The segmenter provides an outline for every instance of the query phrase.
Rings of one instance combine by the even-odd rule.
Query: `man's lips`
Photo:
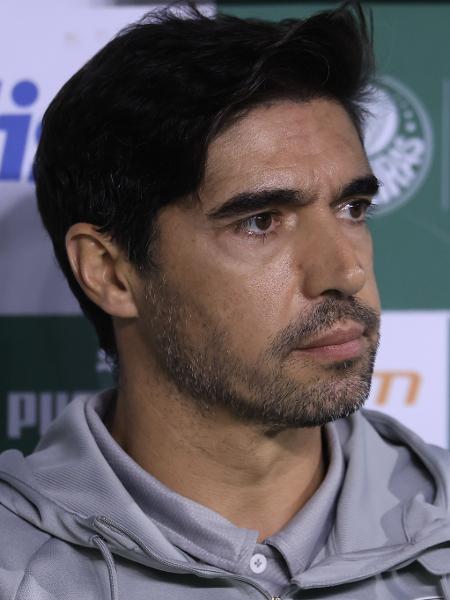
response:
[[[365,328],[364,326],[355,322],[352,322],[347,324],[342,324],[320,335],[304,345],[300,346],[299,349],[307,349],[333,345],[338,345],[346,343],[359,338],[364,334]]]
[[[340,324],[307,342],[299,347],[294,351],[310,356],[327,360],[340,361],[356,358],[361,355],[364,349],[364,339],[365,327],[359,323],[352,322]]]

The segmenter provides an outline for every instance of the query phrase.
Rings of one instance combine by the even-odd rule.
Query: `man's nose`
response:
[[[340,223],[334,217],[334,223],[322,224],[316,231],[311,232],[306,253],[301,260],[303,276],[303,294],[309,298],[315,298],[332,293],[348,297],[355,295],[362,289],[366,281],[366,272],[361,262],[360,255],[361,250],[352,236],[345,232],[345,228],[350,226]]]

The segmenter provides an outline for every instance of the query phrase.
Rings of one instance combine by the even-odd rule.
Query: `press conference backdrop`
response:
[[[384,184],[378,198],[380,213],[371,223],[376,251],[376,269],[383,303],[382,340],[371,393],[367,406],[392,414],[427,440],[446,447],[449,443],[450,200],[450,5],[439,3],[372,3],[376,36],[376,50],[381,76],[370,108],[371,114],[364,139],[373,169]],[[90,325],[85,321],[58,270],[36,210],[31,167],[45,107],[65,80],[124,25],[139,18],[149,7],[93,7],[86,2],[65,2],[1,0],[0,17],[0,450],[16,446],[28,453],[49,424],[77,394],[111,386],[111,376]],[[219,9],[236,15],[269,18],[302,17],[336,3],[219,3]]]

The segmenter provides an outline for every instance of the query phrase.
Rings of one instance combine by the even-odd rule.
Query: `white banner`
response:
[[[0,315],[60,314],[79,314],[79,308],[55,264],[50,243],[41,225],[37,212],[31,175],[31,167],[36,148],[40,124],[45,108],[66,80],[122,28],[156,7],[162,9],[162,4],[133,7],[87,7],[71,2],[3,0],[0,4],[0,279],[2,286],[0,297]],[[214,12],[214,3],[201,5],[204,14]]]
[[[448,401],[449,379],[449,333],[450,313],[443,311],[386,311],[382,318],[380,347],[375,367],[375,373],[371,393],[366,407],[380,410],[394,417],[417,433],[428,442],[447,447],[449,440],[449,416]]]

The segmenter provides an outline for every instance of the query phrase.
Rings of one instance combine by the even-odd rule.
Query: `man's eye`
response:
[[[275,226],[275,215],[272,213],[266,212],[268,213],[262,213],[251,217],[239,223],[238,228],[240,230],[251,235],[262,236],[266,235],[272,232]]]
[[[348,203],[339,209],[338,213],[341,218],[353,221],[354,222],[364,222],[370,213],[374,210],[375,206],[371,200],[365,199],[363,200],[355,200]]]

